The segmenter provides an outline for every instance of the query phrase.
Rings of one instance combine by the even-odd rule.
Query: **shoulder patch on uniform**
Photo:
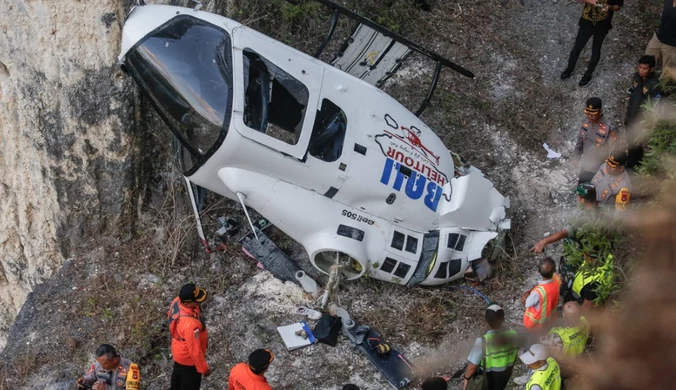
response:
[[[199,336],[200,330],[197,328],[193,330],[194,338],[198,340],[199,338]]]
[[[630,201],[631,199],[631,195],[627,187],[623,187],[618,193],[616,196],[615,203],[616,209],[621,210],[625,210],[627,205]]]

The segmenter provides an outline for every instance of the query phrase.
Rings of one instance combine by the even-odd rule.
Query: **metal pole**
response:
[[[426,97],[421,104],[421,105],[415,114],[418,118],[422,114],[425,109],[430,105],[430,101],[434,93],[439,79],[440,73],[442,69],[442,65],[441,62],[437,62],[432,82],[430,88]]]
[[[321,44],[313,56],[313,57],[318,58],[322,53],[328,44],[334,34],[337,23],[340,16],[340,12],[338,10],[334,10],[331,17],[330,24],[330,28]]]

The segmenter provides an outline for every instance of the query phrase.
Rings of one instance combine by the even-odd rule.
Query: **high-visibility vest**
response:
[[[543,390],[560,390],[561,386],[561,381],[560,368],[558,364],[554,359],[550,357],[547,360],[548,367],[544,370],[535,370],[530,377],[526,385],[525,389],[530,390],[533,385],[538,385]]]
[[[568,358],[572,358],[575,357],[583,352],[589,335],[589,325],[587,321],[584,317],[581,317],[579,325],[575,327],[556,327],[551,329],[549,333],[552,334],[556,334],[562,339],[562,345],[561,356]]]
[[[538,284],[532,291],[539,293],[539,307],[537,310],[534,305],[525,310],[523,319],[524,325],[527,329],[531,329],[535,327],[540,326],[550,319],[558,304],[559,294],[561,283],[561,279],[559,275],[555,274],[551,283],[543,284]]]
[[[580,269],[575,276],[572,286],[573,297],[576,299],[580,299],[582,289],[588,284],[596,282],[604,286],[610,286],[613,278],[613,272],[614,258],[612,254],[609,254],[604,264],[591,270]]]
[[[488,372],[501,372],[513,366],[518,354],[518,345],[517,332],[514,330],[500,330],[487,333],[484,337],[485,343],[485,370]]]

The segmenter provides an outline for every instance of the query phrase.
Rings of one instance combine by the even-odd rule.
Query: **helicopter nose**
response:
[[[130,13],[125,21],[122,34],[121,51],[119,59],[123,63],[126,53],[140,41],[157,28],[178,14],[175,7],[145,5],[147,6],[136,6]]]

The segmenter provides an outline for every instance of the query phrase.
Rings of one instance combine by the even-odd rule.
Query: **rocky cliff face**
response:
[[[9,0],[4,2],[0,20],[0,157],[2,171],[0,178],[0,311],[0,343],[4,344],[7,329],[31,289],[46,278],[77,250],[79,244],[93,235],[116,232],[129,211],[125,207],[133,193],[132,166],[134,131],[137,127],[135,108],[136,93],[129,79],[120,72],[116,65],[122,21],[132,1],[109,0],[90,2],[71,0],[47,1]]]
[[[152,139],[149,132],[157,118],[146,121],[134,83],[120,71],[117,62],[123,21],[136,0],[105,0],[94,2],[75,0],[42,1],[34,0],[6,0],[0,18],[0,163],[3,171],[0,177],[0,313],[0,346],[4,345],[8,328],[32,288],[46,279],[89,238],[102,234],[125,235],[133,219],[138,191],[144,184],[143,172],[145,161],[143,144]],[[226,13],[232,1],[204,1],[203,10]],[[189,0],[148,1],[186,6]]]

